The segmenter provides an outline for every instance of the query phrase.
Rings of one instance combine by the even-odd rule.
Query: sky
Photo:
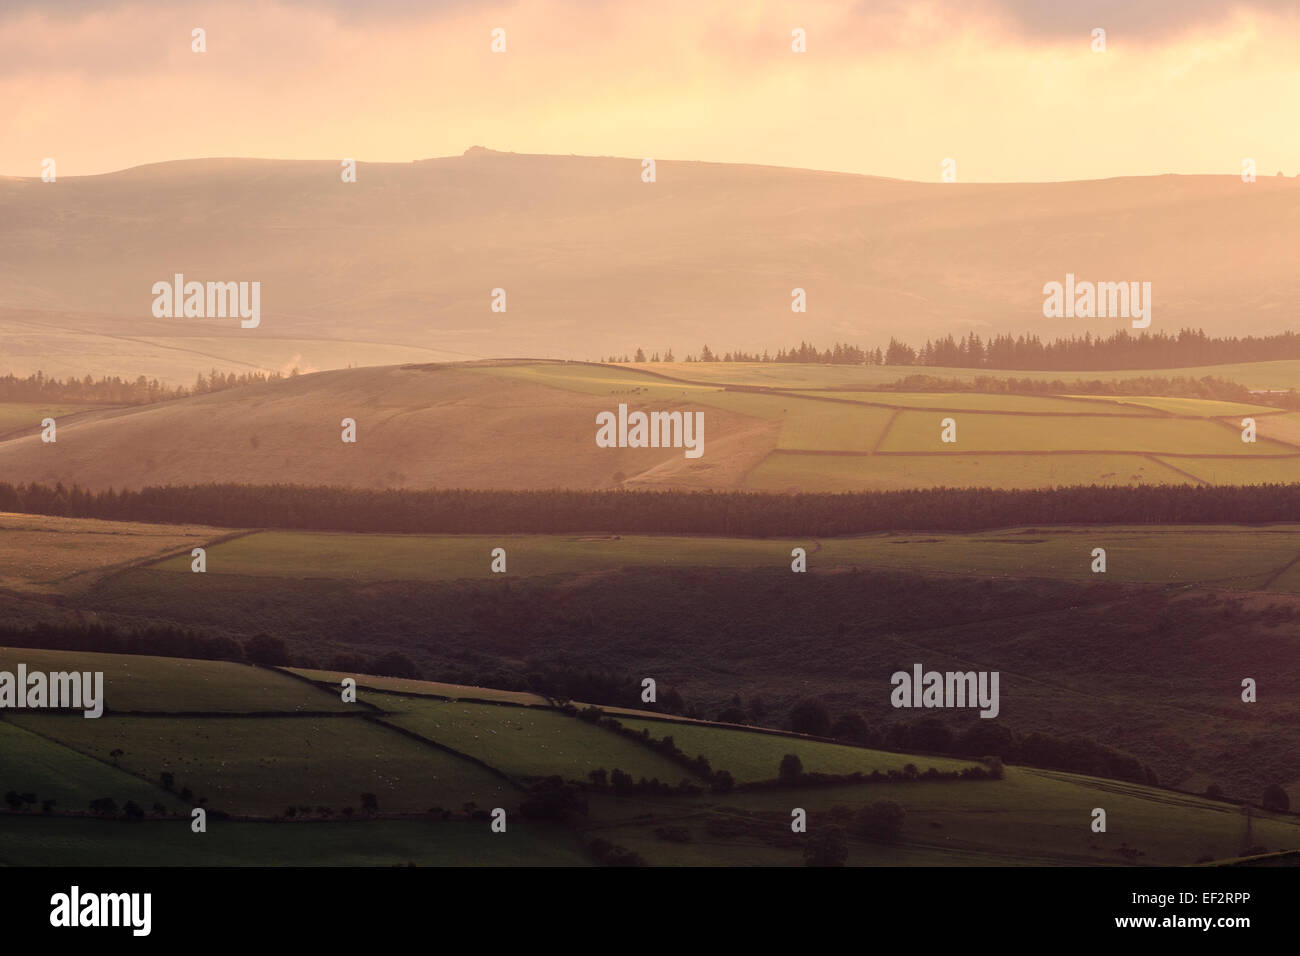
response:
[[[43,159],[54,158],[59,177],[94,174],[174,159],[230,156],[401,162],[460,153],[474,145],[515,152],[641,157],[789,166],[937,182],[948,158],[958,182],[1073,180],[1168,173],[1239,174],[1245,157],[1256,160],[1260,175],[1300,174],[1300,3],[1271,0],[898,0],[827,2],[772,0],[546,0],[219,0],[4,0],[0,5],[0,175],[40,176]],[[192,52],[194,28],[205,30],[206,53]],[[492,52],[492,30],[505,30],[505,52]],[[806,53],[791,50],[795,29],[806,31]],[[1105,52],[1093,51],[1096,28],[1105,30]]]

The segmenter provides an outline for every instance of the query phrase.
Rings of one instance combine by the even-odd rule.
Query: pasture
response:
[[[440,581],[503,578],[490,572],[490,550],[497,545],[507,550],[509,576],[592,575],[620,568],[789,568],[792,548],[806,549],[809,571],[861,568],[940,572],[974,577],[1019,576],[1081,581],[1098,579],[1091,571],[1091,549],[1102,546],[1108,553],[1107,581],[1152,584],[1225,586],[1250,589],[1277,588],[1288,578],[1270,581],[1300,554],[1300,525],[1273,525],[1264,527],[1175,525],[1171,526],[1038,527],[970,533],[890,533],[818,539],[725,538],[702,536],[581,536],[365,535],[317,532],[260,532],[217,545],[209,552],[209,575],[361,581]],[[174,583],[169,592],[176,601],[187,587],[204,589],[204,579],[190,576],[187,561],[173,560],[158,565],[154,576]],[[450,697],[483,697],[488,691],[442,684],[434,693]],[[377,690],[417,691],[392,679],[368,679]],[[306,676],[334,684],[345,675],[305,671]],[[515,695],[518,702],[537,703],[530,695]]]
[[[390,712],[383,718],[386,722],[475,757],[514,777],[541,777],[558,774],[568,780],[586,781],[590,771],[620,769],[636,778],[658,779],[672,785],[693,776],[678,763],[609,731],[550,709],[441,701],[425,698],[405,698],[395,695],[373,695],[367,699]]]

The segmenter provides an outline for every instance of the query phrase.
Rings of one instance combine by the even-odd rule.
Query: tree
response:
[[[866,744],[870,742],[870,731],[865,719],[859,714],[855,713],[843,714],[835,723],[829,732],[832,737],[858,744]]]
[[[883,843],[895,843],[901,835],[905,816],[905,809],[894,801],[881,801],[862,808],[858,812],[854,821],[855,831],[866,838]]]
[[[826,736],[829,732],[831,725],[831,718],[827,707],[821,700],[814,698],[806,698],[795,705],[790,712],[790,726],[795,732],[819,736]]]
[[[806,836],[804,855],[805,866],[814,867],[841,867],[846,864],[848,856],[848,847],[846,833],[838,827],[824,827],[815,830]]]
[[[1267,786],[1263,793],[1261,804],[1266,810],[1289,810],[1290,806],[1289,798],[1285,790],[1276,782]]]
[[[102,815],[117,815],[117,805],[115,800],[110,797],[102,797],[90,801],[89,807],[92,812]]]
[[[128,800],[123,807],[123,813],[126,820],[133,822],[138,822],[144,819],[145,814],[143,808],[134,801]]]
[[[720,770],[715,772],[712,778],[711,785],[712,790],[722,793],[727,793],[734,789],[735,781],[731,773],[725,770]]]
[[[636,350],[634,358],[634,362],[641,363],[646,363],[646,357],[642,348],[638,347]]]
[[[778,776],[781,781],[788,783],[798,782],[803,774],[803,767],[800,758],[794,754],[787,754],[781,759]]]
[[[21,794],[13,790],[6,792],[4,798],[5,802],[12,810],[16,811],[20,809],[23,802]]]
[[[374,793],[362,793],[360,798],[363,812],[372,815],[376,814],[379,809],[377,797]]]

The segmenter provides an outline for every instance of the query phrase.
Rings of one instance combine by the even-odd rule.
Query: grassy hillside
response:
[[[964,393],[764,391],[741,387],[747,366],[718,365],[734,378],[707,386],[648,374],[648,368],[500,360],[478,364],[389,366],[328,372],[151,405],[88,412],[64,423],[54,445],[31,433],[0,441],[0,471],[11,481],[63,482],[98,489],[215,482],[331,484],[355,488],[642,489],[749,489],[771,491],[841,491],[946,486],[1029,488],[1087,484],[1191,483],[1247,484],[1300,479],[1300,415],[1256,405],[1180,398],[983,395]],[[703,457],[687,458],[684,448],[603,448],[596,445],[596,416],[624,404],[632,411],[702,413]],[[1241,420],[1255,418],[1258,440],[1243,443]],[[355,421],[357,442],[343,443],[341,422]],[[955,442],[940,437],[949,418],[957,425]]]
[[[789,568],[793,548],[805,548],[812,572],[864,567],[937,572],[983,577],[1036,577],[1078,581],[1101,580],[1091,569],[1093,547],[1107,549],[1106,582],[1220,586],[1248,590],[1287,590],[1290,578],[1283,574],[1300,555],[1300,526],[1049,527],[974,533],[882,534],[824,539],[779,539],[630,535],[390,535],[265,531],[241,536],[209,548],[207,575],[288,578],[315,578],[358,582],[502,579],[491,571],[491,550],[505,548],[509,577],[592,574],[628,567]],[[155,563],[149,569],[179,575],[164,582],[170,594],[202,593],[206,579],[192,578],[188,553]]]
[[[332,864],[336,865],[584,863],[580,846],[596,837],[633,851],[651,864],[802,863],[803,837],[790,832],[790,807],[807,809],[811,834],[826,826],[848,826],[851,864],[1175,864],[1300,847],[1300,817],[1255,811],[1249,844],[1241,810],[1232,804],[1090,776],[1011,767],[1001,779],[926,780],[924,773],[970,766],[970,762],[866,749],[724,727],[657,720],[646,725],[652,736],[670,735],[687,754],[697,751],[740,783],[773,779],[782,754],[797,753],[808,770],[829,773],[882,770],[894,775],[832,786],[811,786],[809,780],[724,793],[707,789],[649,794],[586,787],[570,791],[582,805],[562,823],[543,824],[524,806],[529,778],[553,775],[581,783],[590,769],[620,767],[636,776],[690,777],[680,765],[629,737],[555,709],[434,700],[442,685],[409,684],[426,693],[368,695],[388,708],[383,718],[359,703],[355,715],[324,719],[274,714],[245,718],[107,717],[95,720],[28,712],[0,721],[0,773],[5,785],[58,801],[52,808],[0,812],[0,864],[131,865]],[[895,842],[868,841],[852,829],[855,810],[886,799],[904,807],[904,827]],[[136,824],[87,815],[85,803],[102,795],[140,803],[148,818]],[[206,838],[190,834],[188,808],[201,799],[210,813]],[[154,682],[163,681],[173,661],[135,660]],[[507,833],[493,834],[483,809],[506,808]],[[223,664],[192,662],[215,683],[231,676]],[[1091,810],[1099,805],[1108,811],[1108,833],[1090,831]],[[923,776],[909,781],[900,772],[910,762]],[[157,785],[164,771],[174,774],[171,791]],[[377,805],[363,810],[362,793],[374,793]],[[224,812],[271,822],[226,820]],[[639,730],[640,721],[624,717],[624,726]],[[308,693],[331,694],[302,683]]]
[[[1296,595],[1300,595],[1300,528],[1281,526],[1035,527],[967,534],[917,533],[814,539],[741,539],[658,536],[430,536],[262,532],[211,545],[206,575],[193,574],[186,556],[66,582],[55,593],[0,594],[10,622],[96,620],[127,628],[165,622],[242,642],[263,631],[285,638],[298,665],[326,669],[339,654],[373,659],[398,651],[441,685],[367,677],[360,696],[427,694],[450,700],[541,704],[533,674],[551,667],[654,678],[682,693],[696,717],[715,717],[734,699],[762,698],[778,723],[802,696],[821,696],[835,716],[856,711],[879,730],[905,717],[885,704],[888,676],[908,663],[1002,671],[1009,704],[1001,720],[1019,733],[1081,734],[1142,758],[1166,781],[1197,788],[1238,781],[1247,794],[1276,778],[1300,798],[1295,743],[1277,730],[1294,720]],[[179,689],[155,702],[138,693],[139,663],[121,674],[107,667],[109,711],[258,711],[275,694],[275,711],[339,710],[339,672],[303,670],[322,690],[300,682],[276,685],[251,667],[227,664],[232,697],[207,687],[180,661],[159,682]],[[1268,686],[1256,705],[1241,705],[1238,684],[1247,675]],[[509,573],[490,572],[490,548],[507,549]],[[790,551],[805,547],[810,574],[791,574]],[[1107,551],[1106,574],[1092,572],[1094,548]],[[635,708],[634,695],[602,700]]]

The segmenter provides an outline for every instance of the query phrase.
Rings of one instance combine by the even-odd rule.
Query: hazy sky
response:
[[[1261,175],[1300,173],[1300,4],[1292,0],[926,0],[850,2],[708,0],[493,2],[489,0],[107,0],[0,0],[0,174],[38,176],[43,157],[55,158],[59,176],[95,173],[177,158],[235,156],[401,161],[459,153],[475,143],[500,150],[760,163],[938,180],[943,158],[954,158],[958,181],[1060,180],[1171,172],[1237,174],[1244,156],[1256,159]],[[207,53],[191,53],[191,30],[206,29]],[[505,28],[507,52],[491,53],[491,30]],[[790,51],[794,28],[806,30],[807,53]],[[1092,52],[1092,28],[1106,29],[1106,52]]]

